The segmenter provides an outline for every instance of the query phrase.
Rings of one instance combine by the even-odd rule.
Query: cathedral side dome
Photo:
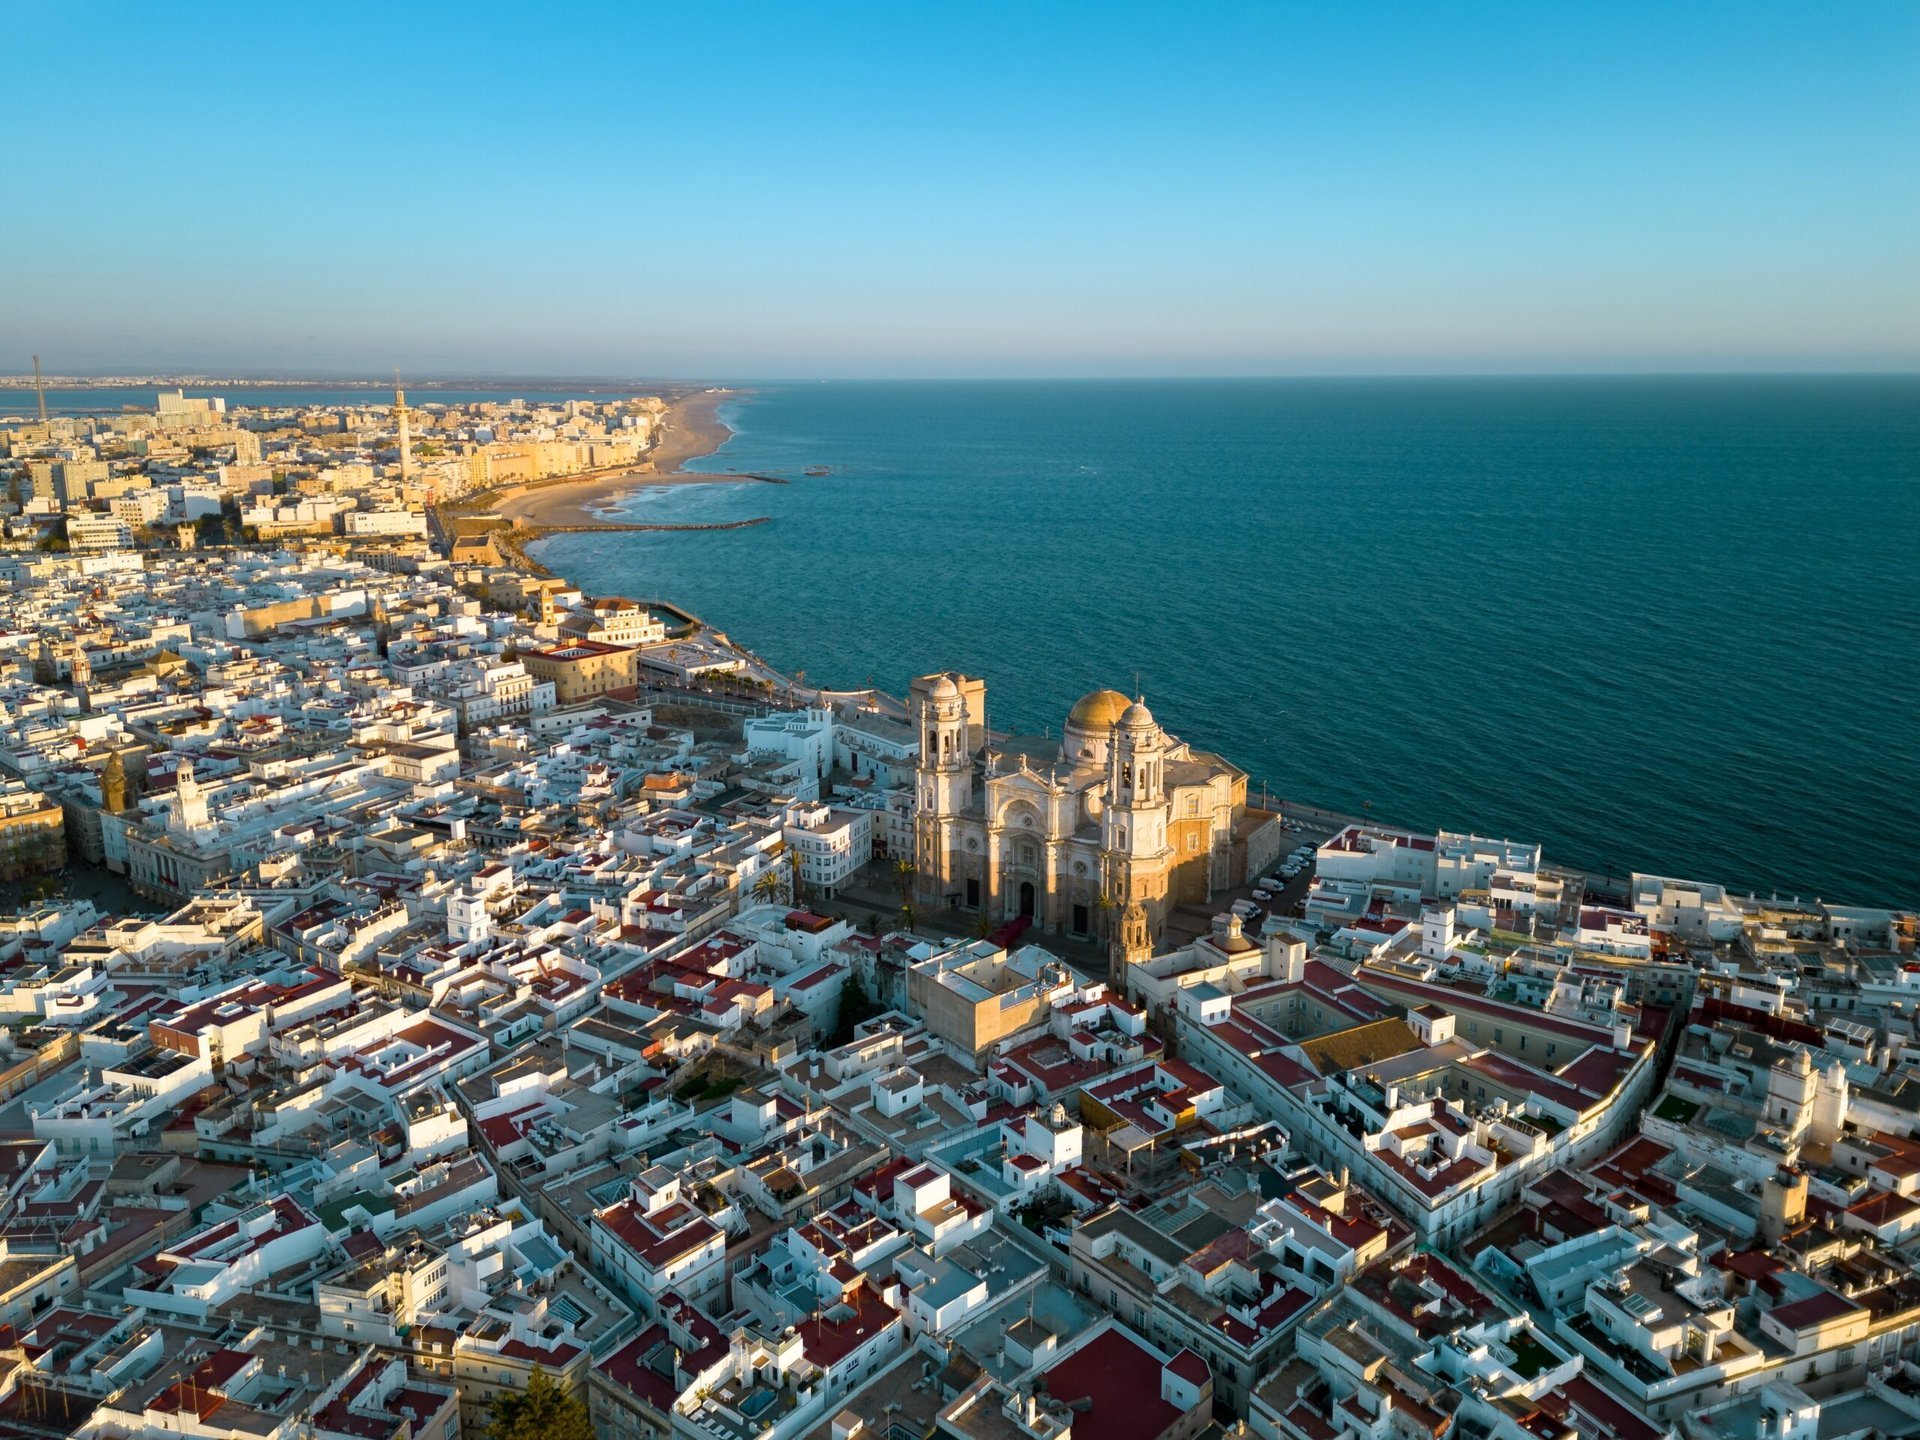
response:
[[[1147,730],[1153,728],[1154,722],[1152,715],[1143,702],[1137,700],[1126,708],[1120,717],[1119,722],[1122,726],[1130,730]]]

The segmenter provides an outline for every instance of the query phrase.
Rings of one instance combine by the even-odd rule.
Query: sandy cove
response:
[[[641,487],[752,480],[742,475],[681,473],[679,467],[690,460],[715,453],[733,433],[717,416],[718,407],[739,395],[739,391],[717,390],[688,395],[671,402],[662,420],[659,438],[645,462],[625,470],[502,490],[491,510],[517,527],[544,527],[592,524],[608,519],[600,509],[624,494]]]

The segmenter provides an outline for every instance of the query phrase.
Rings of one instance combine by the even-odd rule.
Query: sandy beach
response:
[[[689,460],[714,453],[733,432],[716,415],[720,405],[737,397],[738,392],[722,390],[696,393],[671,402],[663,421],[659,440],[645,463],[625,471],[503,490],[492,511],[517,526],[544,526],[594,524],[607,518],[598,509],[623,494],[639,487],[744,480],[748,477],[679,473],[679,467]]]

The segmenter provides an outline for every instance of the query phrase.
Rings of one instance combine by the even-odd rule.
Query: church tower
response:
[[[1118,926],[1109,941],[1114,986],[1123,989],[1126,965],[1150,958],[1153,940],[1164,920],[1168,887],[1168,842],[1169,808],[1165,787],[1166,738],[1141,700],[1136,699],[1114,725],[1108,753],[1106,792],[1102,813],[1102,845],[1110,901],[1119,908]]]
[[[91,663],[85,646],[76,644],[71,665],[72,687],[84,708],[91,708],[90,699],[90,689],[92,677]]]
[[[950,675],[941,674],[927,687],[919,706],[918,727],[920,748],[916,766],[916,817],[915,864],[923,897],[947,895],[951,887],[951,848],[948,842],[948,823],[967,809],[972,799],[973,766],[964,696]]]

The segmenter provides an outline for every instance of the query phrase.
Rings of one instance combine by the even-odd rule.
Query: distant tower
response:
[[[955,877],[949,873],[952,862],[947,837],[950,820],[964,812],[971,801],[973,763],[968,738],[966,703],[960,689],[951,676],[943,674],[934,679],[918,709],[920,751],[916,768],[916,819],[915,864],[924,897],[933,898],[947,894]]]
[[[37,354],[33,357],[34,365],[35,386],[37,401],[39,423],[44,426],[48,420],[48,414],[40,358]]]
[[[129,790],[128,775],[123,757],[118,750],[111,753],[102,771],[101,784],[104,808],[107,812],[118,814],[128,809]]]
[[[210,823],[206,796],[194,778],[191,761],[182,759],[177,772],[175,798],[170,828],[190,834],[205,829]]]
[[[539,623],[543,628],[553,626],[555,617],[553,592],[550,586],[542,584],[538,591]]]
[[[80,695],[84,703],[87,691],[92,679],[91,662],[84,645],[75,645],[71,667],[71,680],[75,692]]]
[[[396,371],[394,414],[400,452],[401,478],[403,485],[413,478],[409,419],[403,391]]]

